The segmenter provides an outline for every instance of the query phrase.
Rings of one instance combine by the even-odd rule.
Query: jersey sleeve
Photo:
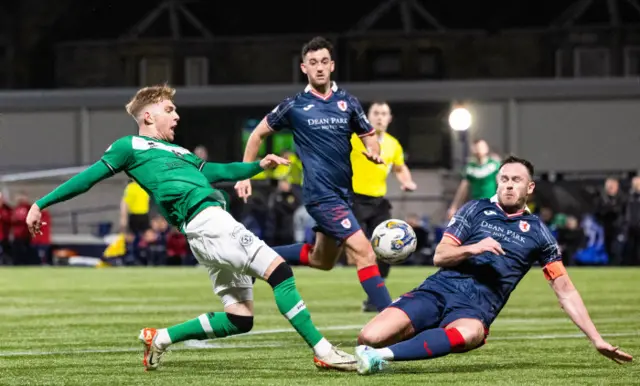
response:
[[[396,150],[393,157],[393,161],[392,161],[395,166],[402,166],[405,164],[404,151],[402,147],[399,142],[395,142],[397,143],[396,148]]]
[[[351,109],[350,126],[352,131],[361,137],[371,135],[373,135],[375,132],[373,128],[368,120],[366,115],[358,99],[352,96],[349,98],[349,102],[351,105]]]
[[[101,160],[111,171],[114,175],[115,174],[124,170],[131,164],[132,155],[133,151],[132,146],[132,137],[124,137],[115,141],[105,152]]]
[[[467,203],[460,208],[454,215],[449,222],[444,232],[444,237],[447,237],[460,245],[464,244],[470,238],[473,227],[473,223],[479,201],[474,200]]]
[[[287,98],[279,104],[269,113],[267,115],[265,119],[267,124],[272,130],[277,131],[288,128],[292,129],[289,117],[290,112],[295,102],[293,98]]]
[[[540,221],[539,240],[539,263],[545,272],[545,276],[553,276],[552,273],[547,275],[547,271],[557,262],[562,262],[562,257],[557,242],[546,225]]]

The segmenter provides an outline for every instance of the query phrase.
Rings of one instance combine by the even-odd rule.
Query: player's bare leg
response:
[[[364,345],[376,348],[384,347],[409,339],[415,335],[415,331],[409,317],[400,309],[392,307],[388,307],[376,316],[364,326],[357,338],[358,345]]]
[[[354,356],[337,349],[327,341],[314,325],[311,320],[311,316],[305,304],[297,290],[291,267],[280,257],[276,257],[264,273],[263,279],[269,283],[273,289],[277,307],[298,333],[314,351],[314,364],[320,368],[354,371],[356,363]]]
[[[465,352],[481,346],[485,338],[485,328],[482,322],[476,319],[465,318],[456,320],[443,328],[435,328],[415,333],[408,316],[402,311],[392,307],[385,310],[379,316],[387,312],[382,318],[372,320],[362,331],[357,339],[360,345],[356,349],[356,357],[358,361],[358,372],[365,375],[382,371],[388,361],[406,361],[438,358],[453,353]],[[385,323],[389,323],[389,332],[385,331]],[[389,342],[395,342],[389,346]]]
[[[331,270],[335,265],[343,250],[343,245],[333,238],[320,232],[316,232],[316,241],[313,247],[310,249],[308,259],[308,266],[322,270]]]

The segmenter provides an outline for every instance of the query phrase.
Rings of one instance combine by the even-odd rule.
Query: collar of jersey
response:
[[[327,95],[322,95],[316,92],[311,86],[312,85],[307,85],[304,90],[305,93],[310,93],[319,98],[324,100],[328,100],[332,95],[332,94],[338,90],[338,88],[337,84],[333,81],[332,82],[331,91],[332,92]]]
[[[529,214],[531,214],[530,210],[526,205],[524,209],[524,210],[516,212],[517,213],[509,214],[505,213],[508,217],[513,217],[524,214],[524,213]],[[498,202],[498,198],[497,194],[493,196],[490,199],[491,202],[496,204],[496,206],[502,210],[504,212],[504,211],[501,207]]]

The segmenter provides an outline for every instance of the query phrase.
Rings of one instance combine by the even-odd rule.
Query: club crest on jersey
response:
[[[519,227],[522,232],[528,232],[530,229],[530,224],[526,221],[520,221],[519,223]]]
[[[351,227],[351,223],[349,219],[348,218],[341,221],[341,225],[346,229],[352,228]]]
[[[347,109],[347,105],[346,101],[342,100],[341,100],[337,102],[337,104],[338,108],[342,111],[346,111]]]

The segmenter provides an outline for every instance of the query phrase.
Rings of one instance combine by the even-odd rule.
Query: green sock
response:
[[[310,314],[295,285],[295,277],[291,277],[274,287],[274,294],[276,303],[279,310],[289,321],[294,328],[302,337],[309,346],[313,348],[323,339],[322,335],[314,325],[311,320]]]
[[[230,322],[226,313],[221,312],[215,313],[208,313],[200,315],[199,317],[171,327],[167,328],[168,335],[172,343],[193,339],[200,340],[224,337],[240,333],[238,329],[234,324]]]

